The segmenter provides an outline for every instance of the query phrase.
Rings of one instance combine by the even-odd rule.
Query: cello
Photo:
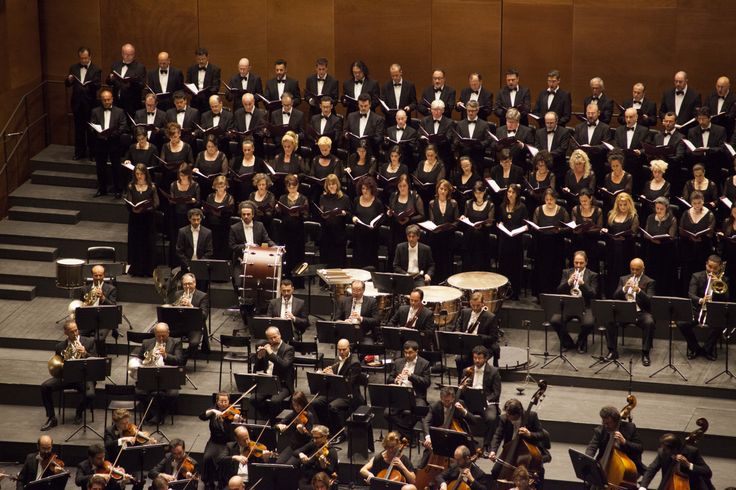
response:
[[[536,481],[542,469],[542,455],[538,446],[520,437],[517,430],[509,442],[505,444],[501,453],[496,459],[496,463],[502,465],[498,476],[498,480],[499,484],[496,488],[511,488],[514,486],[513,481],[513,474],[517,467],[523,465],[527,468],[531,475]],[[520,427],[525,427],[532,407],[536,405],[544,398],[547,387],[546,381],[540,379],[538,383],[538,388],[532,397],[527,407],[526,411],[522,414]]]
[[[618,488],[636,490],[640,487],[637,485],[638,471],[635,463],[622,451],[616,447],[616,442],[613,432],[609,435],[609,439],[605,450],[600,460],[600,464],[606,475],[608,483]],[[620,421],[626,419],[631,420],[631,412],[635,407],[637,403],[636,397],[631,394],[627,396],[627,405],[623,407],[620,413]]]
[[[666,490],[690,490],[690,479],[688,475],[682,471],[681,463],[677,462],[673,466],[668,476],[663,478],[666,483],[663,488]],[[706,418],[700,418],[695,421],[698,428],[685,437],[685,444],[696,446],[698,442],[709,428],[709,424]],[[676,457],[673,454],[673,459]]]
[[[392,461],[386,469],[380,471],[376,477],[381,479],[404,483],[406,483],[406,479],[401,471],[394,469],[393,458],[400,458],[405,447],[408,446],[409,442],[407,438],[402,438],[400,443],[396,451],[395,455],[392,459]]]

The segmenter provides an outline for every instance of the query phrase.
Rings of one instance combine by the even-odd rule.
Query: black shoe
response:
[[[58,424],[56,417],[50,417],[46,422],[41,428],[40,430],[43,431],[47,431],[54,427],[56,427]]]
[[[604,360],[608,362],[611,362],[618,359],[618,353],[615,351],[609,351],[607,355],[605,356]]]
[[[562,353],[566,353],[569,349],[569,347],[562,345],[561,347],[561,351]]]
[[[647,367],[650,366],[651,362],[650,360],[649,353],[647,352],[643,352],[642,355],[642,362],[643,366]]]
[[[75,154],[72,158],[72,160],[77,161],[85,158],[85,155],[81,154]]]
[[[81,413],[77,413],[73,421],[73,425],[81,425],[83,422],[83,414]]]
[[[588,349],[587,344],[587,340],[583,341],[584,340],[578,340],[577,345],[577,352],[581,354],[586,354]]]
[[[106,196],[107,194],[107,192],[100,190],[98,190],[94,195],[93,197],[98,198],[96,197]]]
[[[688,360],[692,360],[698,357],[699,353],[697,350],[693,351],[695,350],[688,349],[686,355]]]
[[[716,361],[717,358],[715,352],[706,352],[705,355],[706,359],[710,361]]]

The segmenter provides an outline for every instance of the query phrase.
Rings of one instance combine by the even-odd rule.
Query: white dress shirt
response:
[[[416,274],[420,272],[419,268],[418,259],[418,252],[419,248],[418,244],[413,247],[408,245],[408,260],[407,273],[412,274]]]
[[[199,228],[196,228],[190,227],[192,233],[193,251],[192,256],[192,260],[196,260],[198,258],[197,255],[197,246],[198,242]]]

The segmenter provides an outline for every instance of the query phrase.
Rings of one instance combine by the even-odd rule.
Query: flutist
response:
[[[82,300],[85,306],[117,305],[117,288],[109,282],[105,282],[105,269],[103,265],[95,265],[91,270],[93,282],[86,285],[81,289]],[[105,340],[110,330],[108,329],[101,329],[96,332],[95,340],[96,352],[102,356],[106,356],[106,349]],[[113,335],[116,339],[118,335],[117,329],[113,329]]]

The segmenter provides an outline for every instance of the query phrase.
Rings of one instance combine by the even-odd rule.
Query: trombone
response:
[[[703,327],[707,321],[707,303],[712,301],[712,295],[714,294],[723,295],[728,293],[728,284],[722,279],[725,272],[725,262],[714,272],[708,273],[708,279],[701,306],[698,316],[698,324]]]

